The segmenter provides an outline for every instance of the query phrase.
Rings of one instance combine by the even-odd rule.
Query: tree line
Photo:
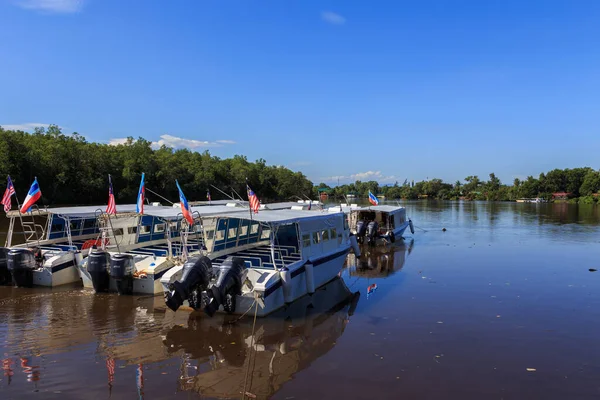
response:
[[[19,198],[22,202],[36,175],[42,192],[42,205],[106,204],[108,195],[108,175],[111,175],[117,204],[135,204],[142,172],[146,173],[146,187],[174,202],[180,201],[174,180],[178,179],[188,201],[206,200],[208,189],[213,200],[228,198],[210,185],[214,185],[228,194],[238,192],[246,201],[246,180],[262,202],[285,200],[312,195],[313,185],[301,172],[294,172],[284,167],[267,165],[263,158],[251,163],[245,156],[238,155],[225,159],[214,156],[207,151],[201,153],[183,149],[176,150],[165,146],[154,150],[150,142],[140,137],[136,140],[130,136],[125,144],[113,145],[90,142],[76,132],[70,135],[63,134],[59,126],[51,125],[46,129],[37,127],[32,134],[19,130],[7,130],[0,127],[0,177],[10,175]],[[151,201],[165,202],[147,190],[146,197]]]
[[[459,180],[453,183],[447,183],[440,179],[434,179],[418,182],[405,180],[402,185],[397,182],[393,185],[381,186],[375,181],[359,182],[333,187],[321,183],[315,188],[326,192],[338,199],[342,199],[350,193],[360,197],[367,197],[370,190],[373,194],[383,195],[390,199],[408,199],[429,198],[449,200],[463,199],[472,200],[511,201],[524,198],[540,198],[552,201],[554,193],[565,193],[565,197],[571,202],[592,203],[597,202],[597,194],[600,189],[600,172],[589,167],[568,169],[555,169],[546,173],[541,173],[538,178],[531,176],[524,180],[516,178],[511,185],[503,184],[499,178],[493,173],[489,173],[489,180],[483,180],[476,176],[468,176],[463,181]]]

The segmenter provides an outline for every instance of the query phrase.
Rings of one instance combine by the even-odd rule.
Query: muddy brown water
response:
[[[340,278],[310,298],[305,298],[271,318],[258,319],[253,331],[252,319],[208,318],[200,314],[166,311],[161,298],[95,294],[74,286],[51,290],[0,287],[0,399],[102,399],[241,398],[243,389],[258,398],[289,399],[592,399],[600,397],[600,273],[588,270],[600,267],[600,219],[597,207],[558,204],[462,203],[413,202],[405,205],[418,228],[414,235],[407,233],[404,241],[387,248],[367,249],[359,260],[350,254]]]

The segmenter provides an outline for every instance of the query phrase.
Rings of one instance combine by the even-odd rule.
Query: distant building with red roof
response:
[[[561,200],[568,199],[571,194],[570,192],[557,192],[552,194],[552,198],[557,200]]]

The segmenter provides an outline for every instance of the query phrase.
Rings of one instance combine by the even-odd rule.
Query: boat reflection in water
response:
[[[209,319],[202,313],[177,313],[166,310],[162,297],[117,296],[113,294],[94,295],[84,290],[69,291],[63,290],[21,290],[13,295],[11,287],[0,293],[0,344],[1,362],[0,391],[8,390],[7,398],[27,390],[44,390],[49,393],[64,392],[76,397],[133,396],[140,399],[151,390],[154,397],[170,396],[175,388],[214,398],[239,398],[244,390],[263,398],[271,396],[296,374],[330,351],[338,341],[357,305],[360,294],[351,292],[341,278],[336,278],[310,296],[306,296],[266,318],[258,318],[254,327],[253,307],[245,317],[222,315]]]
[[[174,318],[160,334],[138,332],[136,340],[123,343],[105,343],[102,350],[108,357],[109,379],[114,377],[114,361],[131,365],[138,364],[137,381],[139,396],[143,395],[143,364],[165,360],[181,359],[178,390],[191,391],[213,398],[239,398],[246,390],[262,399],[271,396],[296,373],[308,367],[311,363],[331,350],[343,332],[358,303],[360,292],[352,293],[341,278],[337,278],[318,290],[311,296],[305,296],[290,305],[287,309],[275,313],[266,318],[258,318],[254,327],[253,307],[242,320],[238,316],[220,315],[208,320],[201,312],[188,314],[166,312],[165,319]]]
[[[180,380],[180,390],[193,390],[204,396],[222,398],[238,397],[246,391],[261,398],[269,397],[296,373],[308,367],[311,363],[331,350],[343,332],[350,316],[354,313],[360,293],[351,293],[342,279],[336,278],[310,296],[306,296],[291,304],[287,310],[278,312],[266,319],[257,319],[253,334],[253,318],[247,318],[232,324],[232,318],[223,317],[217,324],[199,316],[191,315],[187,327],[175,326],[165,335],[164,344],[170,353],[183,352],[185,361]]]
[[[414,239],[396,242],[392,247],[372,247],[364,246],[361,248],[362,254],[359,259],[353,254],[349,254],[347,260],[347,269],[351,277],[374,278],[383,278],[393,274],[399,271],[403,268],[407,257],[411,254],[414,244]]]

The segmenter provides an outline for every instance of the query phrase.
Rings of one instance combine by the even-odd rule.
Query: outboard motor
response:
[[[243,259],[236,257],[228,257],[219,268],[219,272],[217,281],[210,289],[206,291],[205,308],[206,315],[213,316],[218,310],[220,305],[223,305],[225,311],[230,314],[235,311],[236,301],[236,296],[241,295],[242,279],[242,274],[246,267]]]
[[[118,293],[121,294],[131,294],[133,291],[133,277],[135,266],[132,255],[128,254],[116,254],[111,257],[110,264],[110,278],[115,279]]]
[[[367,230],[367,225],[364,220],[361,220],[357,222],[356,229],[356,234],[358,242],[362,244],[364,242],[364,238]]]
[[[11,274],[13,280],[17,286],[24,287],[31,287],[33,284],[33,272],[37,267],[34,251],[27,248],[16,248],[9,251],[7,257],[7,267]]]
[[[171,310],[176,311],[183,303],[187,299],[191,307],[196,310],[202,308],[202,292],[207,289],[212,273],[212,264],[210,259],[205,256],[189,258],[182,268],[182,276],[180,281],[176,281],[169,285],[170,292],[166,293],[165,301],[167,305]]]
[[[90,253],[87,259],[87,270],[90,275],[95,292],[107,292],[109,288],[110,277],[109,272],[111,265],[111,260],[110,255],[107,251],[98,250]]]
[[[378,231],[379,227],[377,222],[375,221],[370,221],[368,225],[366,231],[367,243],[372,246],[375,246],[377,238],[378,238]]]
[[[0,285],[8,285],[12,283],[12,279],[10,271],[8,269],[7,263],[8,253],[10,249],[4,247],[0,247]]]

